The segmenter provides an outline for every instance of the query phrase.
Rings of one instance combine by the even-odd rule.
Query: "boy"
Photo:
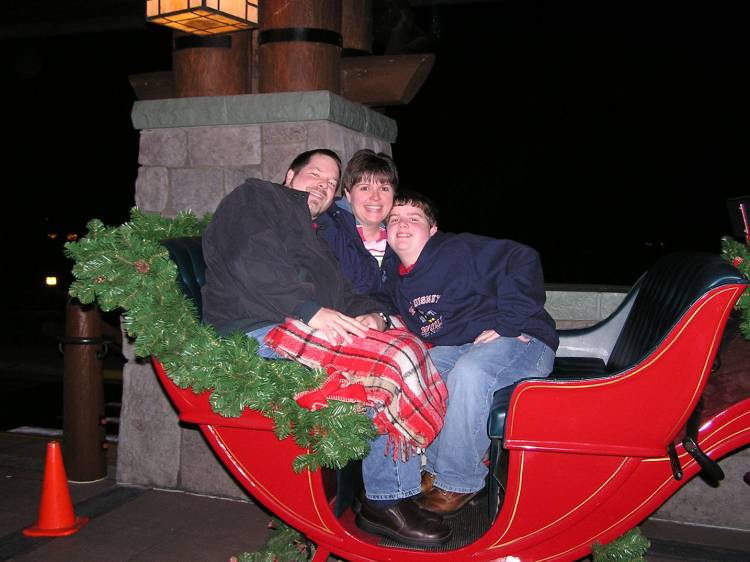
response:
[[[519,243],[467,234],[450,234],[437,231],[436,209],[428,199],[419,193],[404,191],[397,195],[387,222],[388,242],[400,259],[400,279],[397,283],[394,301],[409,330],[434,345],[429,354],[448,387],[448,408],[442,431],[427,451],[427,462],[422,480],[423,495],[415,501],[422,509],[442,515],[454,513],[464,507],[484,486],[487,469],[482,461],[490,442],[485,428],[494,392],[523,378],[547,376],[551,371],[558,342],[553,320],[544,309],[545,295],[541,264],[537,252]]]

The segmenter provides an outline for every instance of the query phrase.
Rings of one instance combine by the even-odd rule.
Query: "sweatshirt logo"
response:
[[[410,315],[418,320],[421,325],[420,330],[421,337],[427,338],[438,332],[443,327],[443,316],[430,309],[428,305],[437,303],[440,299],[442,295],[436,294],[420,296],[412,300],[408,309]]]

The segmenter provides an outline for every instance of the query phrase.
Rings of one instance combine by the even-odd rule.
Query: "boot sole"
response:
[[[357,514],[355,521],[356,525],[361,529],[371,534],[383,536],[410,546],[425,547],[441,546],[448,542],[452,534],[452,529],[444,539],[415,539],[404,536],[390,528],[379,525],[364,518],[361,514]]]

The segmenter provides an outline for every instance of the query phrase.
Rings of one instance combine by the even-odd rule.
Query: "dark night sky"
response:
[[[718,251],[720,236],[730,233],[725,197],[748,194],[747,46],[745,13],[736,8],[684,3],[667,6],[654,2],[541,2],[512,1],[441,6],[441,35],[434,49],[438,58],[429,79],[410,105],[386,110],[398,122],[400,133],[393,152],[402,174],[402,186],[429,193],[442,208],[442,228],[517,239],[540,250],[549,283],[631,283],[659,254],[684,249]],[[3,65],[10,77],[4,89],[6,153],[6,195],[15,192],[14,214],[26,223],[15,230],[11,256],[20,261],[39,253],[30,242],[44,235],[46,217],[51,225],[80,230],[88,218],[97,217],[113,224],[123,221],[132,205],[139,138],[129,122],[134,97],[127,76],[171,67],[170,31],[150,26],[139,30],[47,38],[1,39]],[[416,9],[417,23],[426,30],[432,13],[429,7]]]
[[[721,236],[730,233],[726,196],[748,194],[747,87],[748,42],[743,26],[747,19],[739,9],[723,9],[707,4],[532,2],[505,2],[493,5],[444,7],[445,32],[431,78],[409,107],[390,112],[400,123],[400,139],[395,148],[397,163],[408,161],[403,183],[432,193],[445,211],[443,225],[448,230],[468,230],[527,242],[541,251],[548,282],[632,283],[659,254],[680,250],[718,251]]]

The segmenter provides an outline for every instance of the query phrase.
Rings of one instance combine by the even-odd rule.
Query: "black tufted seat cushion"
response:
[[[205,275],[206,265],[203,257],[201,237],[185,237],[165,240],[161,243],[168,249],[170,257],[177,266],[178,272],[177,281],[184,294],[194,302],[200,319],[202,316],[202,303],[201,288],[205,282]]]

